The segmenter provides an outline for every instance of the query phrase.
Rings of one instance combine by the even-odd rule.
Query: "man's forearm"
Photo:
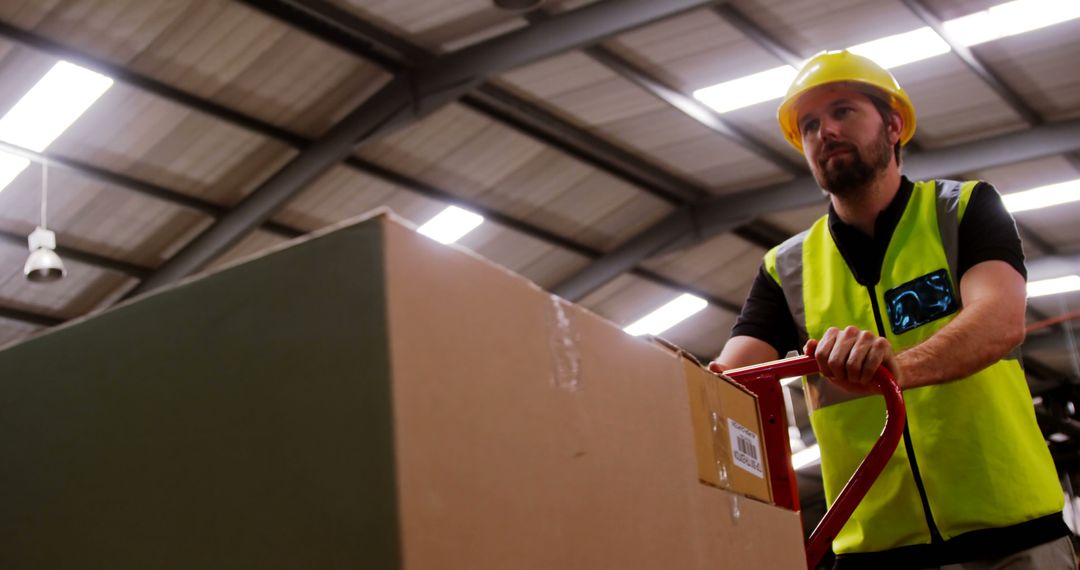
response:
[[[963,308],[955,319],[926,341],[899,354],[897,358],[903,372],[903,388],[911,388],[953,381],[973,374],[997,361],[1022,342],[1024,335],[1023,322],[1016,323],[1014,319],[1003,318],[997,307],[984,303],[980,305]]]

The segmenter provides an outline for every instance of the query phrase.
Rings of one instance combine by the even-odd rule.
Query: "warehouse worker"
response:
[[[804,64],[777,113],[786,140],[804,154],[815,179],[831,200],[828,212],[808,229],[768,252],[729,340],[714,365],[716,371],[772,360],[800,346],[817,360],[826,379],[816,376],[805,381],[813,428],[819,443],[825,491],[830,505],[875,441],[883,424],[885,406],[870,384],[873,372],[882,364],[892,371],[905,394],[908,414],[903,443],[833,544],[839,568],[1077,568],[1062,515],[1063,496],[1052,460],[1034,417],[1032,403],[1017,349],[1024,336],[1026,270],[1016,226],[989,183],[940,180],[911,181],[900,174],[900,149],[915,133],[915,107],[890,73],[868,59],[844,51],[821,53]]]

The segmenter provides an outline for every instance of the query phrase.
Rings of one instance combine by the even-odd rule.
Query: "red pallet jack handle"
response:
[[[783,394],[780,383],[781,378],[802,376],[819,372],[817,361],[808,355],[724,371],[724,375],[738,382],[757,396],[762,417],[763,435],[774,500],[777,505],[799,511],[799,500],[794,470],[792,465]],[[879,438],[811,535],[806,546],[808,569],[816,568],[832,542],[891,458],[903,434],[905,422],[905,405],[901,391],[891,373],[883,366],[876,371],[874,379],[885,399],[886,407],[885,425]]]

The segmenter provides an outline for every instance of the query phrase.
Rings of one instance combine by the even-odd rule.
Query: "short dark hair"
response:
[[[876,94],[866,93],[867,98],[871,101],[879,113],[884,123],[888,124],[892,116],[897,113],[888,102]],[[898,167],[902,162],[902,158],[901,153],[902,145],[899,140],[894,146],[894,154]]]

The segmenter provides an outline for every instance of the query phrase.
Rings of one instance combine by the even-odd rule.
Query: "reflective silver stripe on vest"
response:
[[[937,198],[936,203],[938,228],[949,268],[949,272],[954,282],[955,293],[959,307],[964,307],[959,282],[958,257],[959,228],[960,220],[959,209],[963,182],[948,180],[937,180],[936,184]],[[1021,360],[1021,347],[1017,347],[1001,358],[1005,360]]]
[[[803,243],[810,230],[806,230],[784,242],[777,250],[776,261],[776,270],[781,282],[781,287],[797,328],[800,345],[800,350],[809,338],[806,326],[806,314],[803,295]],[[807,401],[811,410],[860,398],[867,395],[852,393],[844,390],[817,374],[807,375]]]
[[[810,230],[806,230],[790,238],[779,246],[776,256],[776,270],[780,280],[780,284],[797,328],[800,346],[805,344],[808,339],[808,334],[806,328],[806,315],[803,297],[803,243]]]
[[[950,180],[937,180],[936,185],[936,195],[937,222],[943,248],[947,261],[950,275],[953,280],[954,293],[959,306],[963,305],[958,283],[958,247],[959,211],[962,183]]]

